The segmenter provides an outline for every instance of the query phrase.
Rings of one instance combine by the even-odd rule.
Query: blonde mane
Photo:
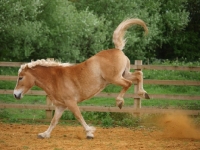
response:
[[[41,59],[41,60],[32,61],[29,63],[28,63],[21,65],[20,70],[19,68],[18,74],[24,69],[27,67],[30,68],[32,68],[39,65],[40,66],[48,67],[55,66],[60,66],[64,67],[73,65],[74,64],[66,63],[61,63],[61,62],[50,59],[46,59],[45,61],[45,59]]]

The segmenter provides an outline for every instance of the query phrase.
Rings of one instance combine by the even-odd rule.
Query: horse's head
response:
[[[22,71],[20,68],[18,75],[18,77],[15,89],[14,88],[14,93],[13,93],[15,98],[17,99],[21,99],[26,92],[33,86],[34,86],[35,80],[34,76],[28,71],[31,69],[25,68]]]

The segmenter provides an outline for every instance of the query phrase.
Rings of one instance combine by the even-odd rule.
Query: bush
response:
[[[1,47],[0,56],[1,54],[0,60],[9,61],[30,61],[31,59],[54,58],[63,60],[68,61],[79,62],[84,60],[99,51],[103,49],[104,45],[103,43],[106,39],[107,32],[103,17],[99,18],[89,11],[85,10],[78,12],[71,2],[63,0],[59,0],[51,1],[47,0],[39,1],[10,1],[2,0],[0,3],[0,9],[5,11],[0,11],[0,25],[1,29],[0,36]]]
[[[94,12],[96,15],[105,17],[107,21],[111,22],[110,28],[108,28],[110,37],[108,39],[108,43],[109,47],[113,47],[111,36],[114,30],[118,25],[121,21],[127,18],[140,18],[146,22],[149,30],[149,35],[143,38],[143,28],[136,26],[129,29],[126,36],[128,41],[126,45],[124,50],[127,55],[131,60],[132,62],[136,59],[154,58],[159,52],[163,55],[169,51],[163,51],[162,49],[164,44],[170,43],[170,48],[180,45],[184,48],[184,44],[183,40],[176,40],[176,42],[170,42],[172,41],[179,36],[179,37],[183,38],[183,33],[182,31],[186,26],[189,20],[189,13],[186,9],[187,0],[176,1],[170,0],[167,1],[163,0],[153,0],[149,1],[133,0],[135,1],[127,0],[120,1],[114,0],[102,0],[98,1],[88,0],[80,0],[74,2],[77,8],[83,10],[87,9]],[[97,8],[96,6],[100,6]]]

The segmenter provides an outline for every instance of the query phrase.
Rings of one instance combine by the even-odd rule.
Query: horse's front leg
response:
[[[70,101],[66,101],[67,106],[69,110],[73,113],[76,118],[81,124],[84,128],[86,132],[86,135],[87,139],[92,139],[94,138],[94,134],[93,134],[95,131],[96,130],[95,127],[94,127],[87,125],[87,124],[82,116],[81,112],[78,106],[77,107],[77,102],[72,100],[73,101],[68,100]]]
[[[56,106],[55,109],[55,113],[53,119],[52,119],[49,127],[45,132],[41,133],[38,134],[38,138],[49,138],[53,129],[54,129],[63,113],[66,108],[59,106],[60,107]]]

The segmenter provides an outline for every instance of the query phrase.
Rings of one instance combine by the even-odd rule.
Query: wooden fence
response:
[[[109,112],[125,112],[137,114],[146,113],[162,113],[175,112],[179,112],[180,110],[174,109],[166,109],[150,108],[146,108],[141,106],[141,101],[140,97],[136,94],[138,88],[137,83],[134,83],[134,89],[133,94],[129,94],[127,93],[125,94],[125,98],[133,98],[134,101],[134,105],[129,107],[122,107],[124,108],[120,109],[118,107],[114,107],[92,106],[80,106],[81,111],[88,111]],[[186,67],[174,66],[142,65],[142,60],[136,60],[134,65],[131,65],[131,69],[138,70],[148,69],[151,70],[170,70],[195,71],[200,71],[200,67]],[[52,110],[54,110],[54,106],[52,105],[47,96],[46,101],[46,105],[42,105],[20,104],[9,104],[1,103],[0,101],[0,108],[8,108],[29,109],[39,109],[46,110],[46,117],[51,119],[52,115]],[[200,85],[200,81],[180,80],[155,80],[145,79],[143,84],[149,84],[153,85],[157,84],[162,85],[172,85],[193,86],[198,86]],[[149,95],[151,99],[155,99],[188,100],[200,100],[200,95],[196,96],[188,95],[166,94],[149,94]],[[0,62],[0,67],[3,66],[14,67],[18,67],[22,64],[24,63],[20,62]],[[0,80],[11,81],[16,81],[18,76],[14,76],[0,75]],[[100,93],[95,97],[107,97],[114,98],[119,94],[117,93],[102,93],[104,92]],[[27,93],[29,95],[45,95],[47,94],[43,91],[36,90],[32,90]],[[187,114],[191,115],[195,115],[200,114],[200,110],[181,110],[181,111]],[[13,90],[0,89],[0,94],[13,94]]]

